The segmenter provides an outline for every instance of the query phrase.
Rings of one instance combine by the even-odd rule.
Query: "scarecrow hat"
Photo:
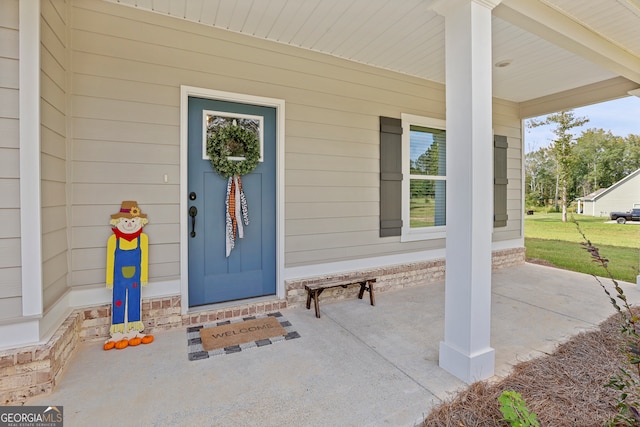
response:
[[[143,214],[138,206],[137,201],[123,201],[119,212],[111,215],[111,219],[116,219],[125,217],[128,218],[138,217],[142,218],[146,218],[148,216],[145,214]]]

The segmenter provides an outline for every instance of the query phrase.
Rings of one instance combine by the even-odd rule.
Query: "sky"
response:
[[[579,137],[583,131],[592,128],[599,129],[610,130],[613,135],[618,136],[625,137],[630,134],[640,135],[640,98],[635,96],[631,96],[607,102],[573,109],[575,118],[587,117],[590,120],[584,126],[573,129],[574,136]],[[550,144],[555,135],[550,131],[555,125],[548,125],[535,128],[525,128],[524,135],[524,140],[525,152],[531,152]],[[542,116],[537,119],[541,120],[545,117]]]

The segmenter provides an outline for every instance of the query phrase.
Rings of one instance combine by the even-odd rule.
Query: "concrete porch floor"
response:
[[[293,309],[281,311],[302,337],[290,341],[197,361],[188,361],[185,328],[156,334],[154,344],[121,350],[103,351],[101,343],[85,343],[77,350],[53,393],[30,399],[25,405],[63,405],[65,426],[76,426],[413,426],[418,425],[431,408],[466,385],[438,367],[438,347],[443,337],[444,282],[376,295],[376,307],[371,307],[366,299],[321,304],[322,319],[316,319],[313,310]],[[496,375],[506,375],[514,364],[553,350],[557,344],[582,331],[593,327],[615,313],[603,291],[591,276],[530,264],[494,271],[492,299],[492,346],[496,352]],[[640,294],[634,284],[623,284],[623,288],[632,304],[640,304]]]

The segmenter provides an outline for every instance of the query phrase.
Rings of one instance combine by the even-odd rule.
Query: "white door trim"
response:
[[[188,291],[188,163],[188,100],[189,96],[276,108],[276,250],[276,296],[281,299],[286,298],[283,279],[284,261],[284,176],[285,101],[281,99],[262,97],[182,85],[181,89],[180,110],[180,238],[180,272],[181,308],[182,314],[186,314],[189,310]]]

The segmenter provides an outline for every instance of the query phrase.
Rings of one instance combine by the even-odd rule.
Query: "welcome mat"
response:
[[[276,318],[271,316],[268,316],[263,318],[259,318],[230,323],[213,327],[207,327],[203,328],[199,331],[203,347],[205,351],[211,351],[217,349],[230,347],[253,341],[258,341],[280,335],[286,335],[286,332]]]
[[[235,353],[251,348],[259,347],[300,337],[298,333],[294,330],[290,322],[285,319],[280,312],[247,317],[219,322],[215,324],[191,327],[187,328],[188,360],[200,360],[214,356]]]

